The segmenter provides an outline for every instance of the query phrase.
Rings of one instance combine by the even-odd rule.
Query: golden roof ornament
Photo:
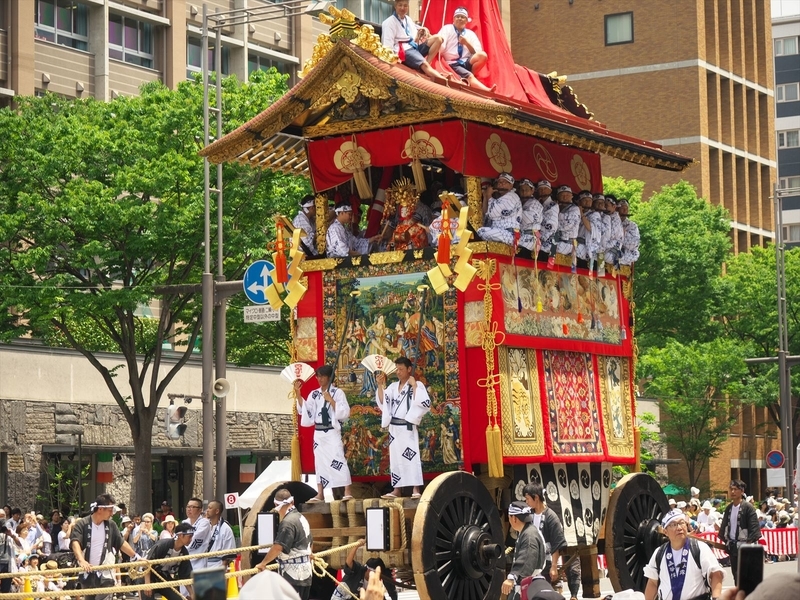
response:
[[[346,9],[339,9],[334,5],[329,8],[329,14],[320,13],[319,18],[322,23],[330,27],[330,33],[319,35],[310,59],[305,62],[299,76],[303,78],[331,51],[335,43],[340,39],[347,40],[387,63],[393,64],[399,61],[397,54],[391,49],[382,45],[380,38],[375,32],[371,25],[358,23],[354,14]]]
[[[408,177],[401,177],[393,183],[389,190],[390,195],[397,206],[411,207],[416,206],[418,199],[414,183]]]

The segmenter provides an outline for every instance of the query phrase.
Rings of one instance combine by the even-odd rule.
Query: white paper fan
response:
[[[380,371],[387,375],[393,374],[396,370],[396,366],[394,362],[385,356],[378,354],[373,354],[365,357],[360,363],[373,374],[376,371]]]
[[[315,370],[307,364],[302,362],[296,362],[289,365],[282,370],[281,375],[285,377],[288,381],[292,383],[296,380],[299,379],[306,383],[315,373]]]

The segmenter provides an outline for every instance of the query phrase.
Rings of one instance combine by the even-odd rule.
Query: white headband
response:
[[[274,499],[274,503],[275,507],[279,508],[286,505],[290,504],[294,502],[294,499],[292,495],[284,500],[280,500]]]
[[[335,207],[335,212],[337,213],[352,212],[352,207],[349,205],[343,205],[336,208]]]
[[[514,504],[509,505],[508,514],[513,515],[530,514],[531,512],[530,507],[526,506],[523,508],[518,506]]]
[[[679,519],[685,521],[685,515],[681,510],[677,509],[673,509],[664,516],[662,520],[662,526],[665,528],[669,526],[673,522]]]

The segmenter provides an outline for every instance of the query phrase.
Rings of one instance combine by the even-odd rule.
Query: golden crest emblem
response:
[[[367,150],[359,146],[353,141],[345,141],[335,153],[333,158],[335,166],[342,172],[347,173],[354,173],[362,171],[366,168],[371,166],[371,155]]]
[[[507,145],[500,137],[497,133],[493,133],[487,140],[486,145],[486,153],[492,167],[499,172],[512,172],[512,166],[510,152]]]
[[[558,180],[558,170],[555,162],[548,150],[541,144],[538,143],[533,146],[533,154],[536,165],[540,171],[550,182],[554,182]]]
[[[405,144],[402,154],[402,158],[407,159],[425,159],[440,158],[444,156],[444,151],[443,146],[440,140],[426,131],[413,131]]]
[[[580,189],[585,190],[591,190],[591,174],[589,168],[580,155],[575,154],[571,161],[571,171]]]

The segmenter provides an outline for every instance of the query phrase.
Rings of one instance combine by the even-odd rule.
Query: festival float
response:
[[[386,249],[346,258],[307,259],[298,249],[299,229],[292,234],[286,218],[278,219],[279,244],[270,295],[272,307],[290,306],[293,362],[335,366],[335,384],[346,392],[352,414],[341,430],[353,480],[376,484],[374,497],[300,506],[312,527],[315,551],[334,548],[364,536],[367,507],[390,506],[390,548],[379,555],[405,581],[414,581],[421,597],[437,599],[498,598],[505,575],[506,505],[521,497],[525,482],[543,482],[548,506],[561,517],[571,554],[581,560],[584,596],[599,596],[598,550],[605,555],[615,589],[644,588],[643,565],[661,541],[657,521],[670,508],[655,480],[643,475],[627,476],[611,494],[613,465],[638,465],[634,389],[636,351],[632,265],[588,271],[563,254],[548,262],[516,257],[512,246],[469,238],[481,226],[482,180],[503,172],[602,193],[601,154],[653,168],[681,171],[693,161],[652,143],[611,131],[594,119],[562,77],[537,73],[513,63],[495,2],[466,2],[489,58],[488,67],[476,75],[497,86],[494,93],[477,91],[452,78],[434,81],[399,63],[395,53],[382,46],[374,28],[335,8],[321,18],[331,32],[320,36],[298,84],[260,115],[201,151],[213,163],[234,161],[308,177],[317,196],[317,243],[323,251],[329,203],[335,193],[366,211],[367,237],[384,230],[386,218],[417,198],[436,179],[463,187],[468,206],[454,208],[460,235],[436,249],[414,247],[412,224],[401,221]],[[375,401],[375,376],[361,361],[373,355],[410,358],[431,399],[431,409],[419,425],[420,454],[427,483],[420,499],[379,500],[381,486],[389,483],[387,439]],[[300,428],[296,473],[314,473],[313,428]],[[434,32],[451,19],[440,2],[423,3],[424,25]],[[271,507],[275,486],[265,490],[244,526],[244,545],[254,542],[255,512]],[[315,495],[315,489],[296,481],[287,483],[299,504]],[[340,567],[345,553],[328,557],[331,566]],[[315,387],[312,378],[302,389],[305,394]]]

